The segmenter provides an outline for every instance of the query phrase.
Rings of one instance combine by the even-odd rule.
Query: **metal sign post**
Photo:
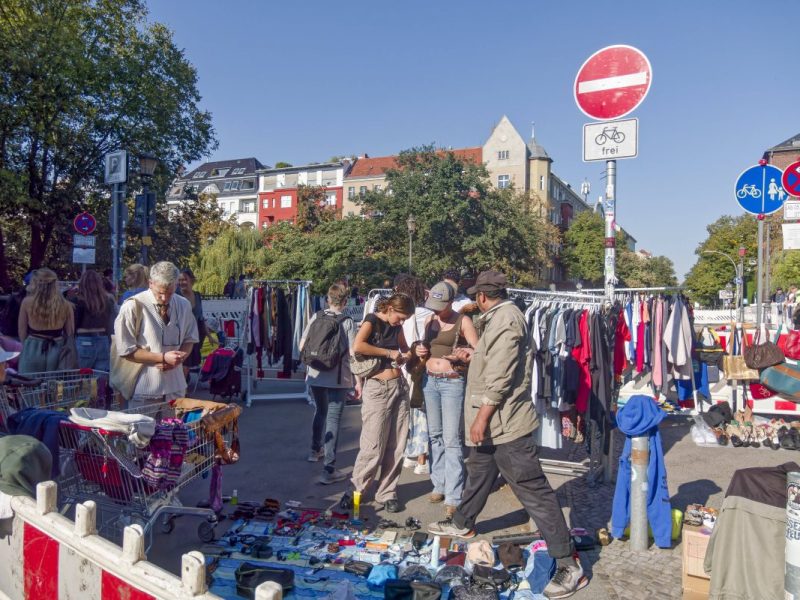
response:
[[[126,192],[127,173],[128,169],[127,152],[121,150],[105,154],[104,163],[104,183],[113,185],[112,192],[111,237],[113,282],[116,288],[120,279],[121,266],[121,252],[124,247],[124,229],[121,204],[124,200]]]
[[[613,304],[615,285],[617,280],[615,272],[616,245],[615,226],[616,180],[616,160],[609,160],[607,163],[607,178],[605,212],[605,260],[604,264],[605,286],[606,299]]]

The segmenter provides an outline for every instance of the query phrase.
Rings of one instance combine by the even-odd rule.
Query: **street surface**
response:
[[[325,487],[315,482],[322,465],[306,462],[313,408],[301,400],[255,401],[251,408],[245,409],[240,420],[242,455],[240,462],[223,468],[223,495],[229,495],[236,488],[240,501],[260,501],[267,497],[282,501],[297,500],[309,507],[329,507],[350,487],[347,481]],[[689,434],[692,419],[687,416],[667,417],[660,426],[673,508],[683,508],[693,502],[719,507],[732,474],[738,468],[775,465],[800,458],[793,451],[726,447],[702,448],[695,445]],[[652,548],[641,554],[632,552],[625,541],[614,541],[609,546],[581,554],[582,564],[592,577],[590,585],[572,597],[581,600],[597,600],[622,598],[681,599],[681,549],[679,541],[670,549]],[[549,474],[571,527],[583,527],[593,532],[610,521],[613,484],[604,484],[591,490],[583,480]],[[400,498],[407,505],[404,512],[394,515],[377,512],[370,502],[361,507],[368,526],[384,516],[401,523],[411,515],[426,524],[443,517],[443,506],[428,504],[427,497],[432,488],[428,478],[404,468],[399,489]],[[477,525],[478,536],[489,538],[500,532],[523,532],[530,527],[528,517],[510,490],[505,486],[493,494]],[[172,534],[157,534],[148,559],[178,575],[181,554],[202,546],[196,535],[198,520],[182,516]],[[360,407],[355,406],[344,409],[337,466],[349,473],[357,453],[360,428]],[[180,495],[185,504],[191,505],[207,497],[208,480],[198,480]],[[574,448],[571,454],[566,450],[544,456],[566,460],[581,460],[583,450]],[[624,437],[618,434],[615,444],[618,453],[622,448]],[[231,521],[221,521],[217,534],[223,533]],[[198,389],[198,396],[208,394]]]

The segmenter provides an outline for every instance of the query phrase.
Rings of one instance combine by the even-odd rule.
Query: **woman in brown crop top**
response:
[[[435,313],[426,325],[425,339],[429,346],[423,390],[428,421],[431,452],[431,478],[434,488],[429,500],[435,503],[444,502],[446,515],[451,517],[460,503],[466,477],[462,448],[463,444],[462,430],[465,378],[454,366],[451,355],[457,346],[477,347],[478,336],[470,318],[453,311],[452,306],[456,291],[447,282],[440,282],[431,289],[425,306]]]

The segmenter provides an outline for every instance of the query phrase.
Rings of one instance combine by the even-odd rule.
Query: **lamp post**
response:
[[[416,230],[416,220],[413,214],[410,214],[406,222],[409,236],[409,256],[408,254],[409,273],[413,272],[412,271],[413,245],[413,235]]]
[[[158,163],[158,159],[152,155],[147,153],[143,153],[138,156],[139,164],[139,174],[142,180],[143,191],[138,212],[141,216],[142,245],[141,248],[141,261],[143,265],[148,265],[148,256],[149,246],[151,242],[149,236],[149,222],[152,204],[153,213],[155,209],[155,198],[151,198],[149,190],[149,184]]]
[[[738,309],[738,320],[743,321],[744,317],[743,313],[742,290],[742,275],[733,258],[724,252],[712,250],[706,250],[701,252],[701,254],[717,254],[726,258],[733,265],[736,284],[736,301],[735,305]]]

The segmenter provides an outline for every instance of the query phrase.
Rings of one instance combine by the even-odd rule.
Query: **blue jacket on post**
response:
[[[620,459],[612,510],[612,535],[617,538],[621,538],[630,521],[631,449],[631,437],[649,435],[649,452],[647,502],[647,515],[656,545],[662,548],[672,547],[671,535],[672,527],[670,498],[667,485],[667,475],[663,458],[663,451],[658,426],[665,416],[652,397],[644,395],[633,395],[619,411],[617,417],[618,427],[627,437]]]

